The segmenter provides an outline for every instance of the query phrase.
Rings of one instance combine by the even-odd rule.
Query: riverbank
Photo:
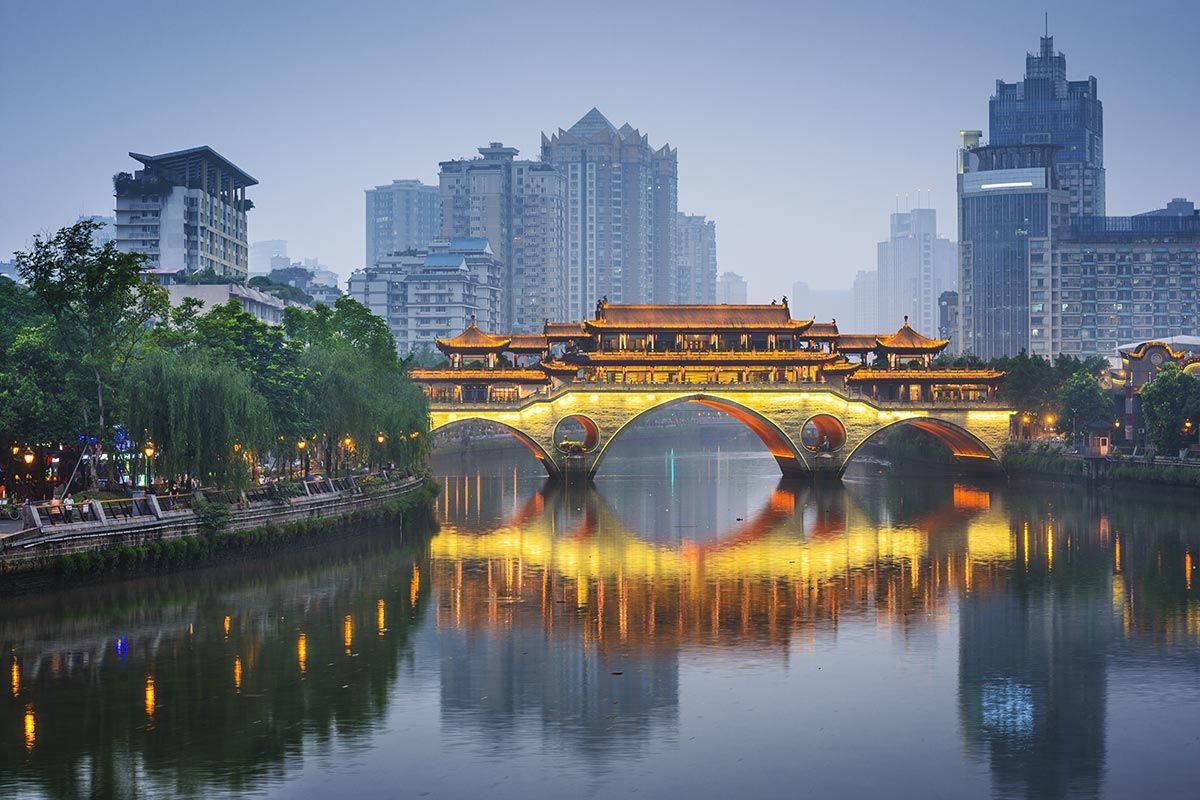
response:
[[[412,477],[364,491],[333,495],[327,498],[306,498],[304,502],[273,503],[270,507],[248,508],[211,503],[171,518],[133,522],[107,529],[56,534],[18,542],[6,542],[0,557],[0,594],[10,594],[76,584],[113,576],[127,576],[201,566],[253,553],[262,554],[294,547],[303,539],[315,538],[372,522],[399,521],[402,529],[431,514],[431,502],[439,490],[436,483],[426,478]]]
[[[1080,482],[1110,484],[1125,484],[1134,483],[1174,488],[1200,489],[1200,464],[1191,464],[1178,459],[1148,459],[1117,455],[1104,458],[1090,458],[1054,450],[1039,444],[1014,443],[1005,448],[1000,461],[1010,477],[1050,477],[1067,482]]]

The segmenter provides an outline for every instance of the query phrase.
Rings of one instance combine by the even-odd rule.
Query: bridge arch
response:
[[[582,428],[584,437],[581,443],[583,453],[592,452],[600,442],[600,434],[598,426],[595,421],[585,414],[576,413],[565,416],[556,422],[553,436],[555,445],[559,450],[563,449],[560,445],[564,437],[562,427],[564,423],[576,423]]]
[[[526,446],[530,451],[543,465],[550,477],[557,477],[560,471],[554,459],[540,444],[527,434],[515,427],[485,416],[472,415],[459,417],[436,427],[429,432],[443,431],[454,428],[464,423],[484,423],[501,429],[512,436]]]
[[[786,434],[774,423],[761,414],[739,403],[713,395],[697,393],[678,397],[674,397],[643,409],[620,425],[617,429],[606,435],[588,472],[589,478],[595,475],[609,447],[628,427],[648,414],[685,403],[696,403],[721,411],[742,423],[756,435],[776,460],[785,476],[806,474],[811,468],[806,458]]]
[[[936,417],[910,417],[890,423],[875,430],[852,448],[846,456],[839,471],[839,475],[844,473],[851,460],[866,443],[875,439],[886,431],[898,426],[908,425],[931,435],[947,447],[956,459],[970,459],[999,464],[999,457],[992,449],[977,437],[958,425]]]

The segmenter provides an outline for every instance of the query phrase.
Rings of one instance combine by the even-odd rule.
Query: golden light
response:
[[[348,449],[352,448],[353,444],[353,440],[350,436],[346,436],[343,440],[343,446]]]
[[[1025,424],[1029,424],[1032,420],[1031,421],[1031,416],[1028,414],[1024,414],[1022,418],[1022,422]]]
[[[240,443],[235,443],[233,446],[233,452],[237,453],[241,451],[242,447]]]
[[[306,636],[303,632],[299,634],[297,641],[297,657],[299,669],[302,675],[306,672],[307,664],[307,641]]]
[[[15,697],[19,695],[20,689],[20,669],[19,664],[15,658],[14,658],[11,669],[11,685],[12,695]]]
[[[224,634],[227,639],[230,633],[231,625],[231,620],[230,616],[226,615],[223,622]]]
[[[11,448],[11,453],[15,458],[20,452],[20,447],[14,443]]]
[[[239,692],[242,684],[242,664],[240,656],[236,656],[235,659],[233,672],[234,676],[235,689]]]
[[[298,439],[296,445],[299,450],[304,450],[307,446],[307,441],[303,439]]]
[[[385,442],[386,438],[384,434],[381,433],[376,436],[376,442],[381,445]]]
[[[1119,420],[1114,420],[1114,427],[1119,428],[1121,427],[1122,422],[1118,419]]]
[[[156,452],[155,447],[152,442],[148,442],[143,449],[144,456],[148,459],[152,459]]]
[[[24,731],[25,745],[27,749],[31,749],[34,745],[36,738],[36,723],[32,704],[26,706],[24,717]]]
[[[24,462],[27,466],[32,465],[36,457],[32,450],[27,450],[22,457]]]
[[[1054,425],[1056,417],[1052,414],[1048,414],[1045,418],[1045,424],[1050,426]]]
[[[377,601],[377,630],[380,637],[384,635],[386,624],[385,602],[382,598]]]
[[[350,654],[353,641],[353,621],[351,615],[345,615],[343,627],[343,640],[346,654]]]
[[[419,593],[420,585],[420,572],[418,566],[414,564],[412,575],[410,582],[410,606],[415,607]]]
[[[146,680],[144,692],[144,703],[146,715],[152,717],[154,713],[156,705],[155,684],[153,677],[148,676]]]
[[[412,431],[414,432],[410,433],[410,438],[415,439],[419,437],[420,433],[417,431]]]

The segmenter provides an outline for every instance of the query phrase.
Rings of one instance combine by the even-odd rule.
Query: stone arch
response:
[[[628,426],[649,413],[684,403],[696,403],[719,410],[741,422],[758,436],[779,465],[783,474],[788,476],[806,474],[811,470],[806,458],[783,431],[763,415],[739,403],[717,396],[698,393],[679,397],[675,397],[643,409],[625,421],[603,441],[589,470],[589,478],[595,475],[609,447]]]
[[[561,417],[556,421],[553,434],[555,446],[558,447],[560,439],[559,426],[566,421],[573,421],[577,423],[583,428],[585,436],[583,444],[583,453],[592,452],[600,442],[600,435],[598,425],[588,416],[579,412]]]
[[[438,426],[430,431],[431,433],[452,428],[463,423],[474,422],[484,422],[502,429],[510,434],[528,448],[535,458],[540,461],[550,477],[557,477],[559,473],[558,465],[550,454],[535,440],[528,434],[515,427],[488,417],[471,415],[457,418]]]
[[[909,425],[933,436],[945,445],[956,459],[970,459],[982,461],[990,461],[998,465],[999,457],[983,441],[960,426],[942,419],[931,417],[909,417],[888,424],[877,429],[854,446],[846,456],[838,473],[843,473],[849,463],[862,446],[885,431],[896,426]]]

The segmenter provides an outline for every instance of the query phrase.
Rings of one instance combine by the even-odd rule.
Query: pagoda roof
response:
[[[1170,357],[1177,360],[1183,358],[1187,352],[1180,350],[1178,351],[1173,348],[1170,343],[1159,340],[1153,340],[1139,344],[1135,349],[1120,352],[1123,357],[1139,360],[1145,357],[1148,351],[1152,347],[1160,347],[1166,350]]]
[[[877,337],[876,341],[880,347],[894,352],[905,353],[917,353],[936,352],[943,349],[949,344],[949,340],[937,340],[931,339],[917,332],[909,325],[907,316],[905,316],[903,325],[897,332],[888,336]]]
[[[972,382],[993,382],[1002,379],[1005,373],[996,370],[980,369],[960,369],[949,368],[924,370],[910,369],[892,370],[870,369],[860,369],[846,378],[851,381],[874,381],[878,382],[895,381],[951,383]]]
[[[556,322],[546,321],[544,328],[544,334],[548,340],[555,341],[577,338],[586,338],[589,334],[581,323]]]
[[[878,334],[839,334],[837,340],[837,347],[839,351],[848,352],[865,352],[873,350],[878,346],[878,340],[882,336]]]
[[[812,324],[812,320],[793,320],[787,306],[779,304],[736,304],[671,305],[663,304],[610,304],[603,302],[598,306],[596,319],[585,320],[584,325],[589,330],[773,330],[786,329],[790,332],[802,332]]]
[[[543,334],[511,334],[506,350],[513,351],[539,352],[549,349],[550,344],[548,338]]]
[[[827,364],[822,367],[823,372],[837,374],[848,373],[852,373],[862,368],[862,364],[848,362],[835,363]]]
[[[456,336],[448,339],[436,338],[435,343],[439,350],[472,353],[480,353],[499,352],[505,349],[511,340],[507,337],[499,337],[485,332],[477,327],[473,315],[470,324],[463,332]]]
[[[544,371],[535,368],[521,369],[417,369],[410,372],[411,378],[417,382],[482,383],[536,383],[543,384],[549,382],[549,377]]]
[[[827,364],[841,360],[841,355],[813,350],[774,350],[770,351],[619,351],[580,353],[567,356],[584,365],[657,365],[686,366],[719,365],[723,364],[749,366],[758,365],[771,366],[801,364]]]
[[[834,338],[839,336],[837,325],[835,320],[827,323],[820,323],[814,322],[805,332],[809,338],[817,339]]]
[[[577,364],[554,360],[548,361],[544,360],[538,363],[538,367],[548,373],[553,374],[567,374],[574,375],[579,369],[581,365]]]

